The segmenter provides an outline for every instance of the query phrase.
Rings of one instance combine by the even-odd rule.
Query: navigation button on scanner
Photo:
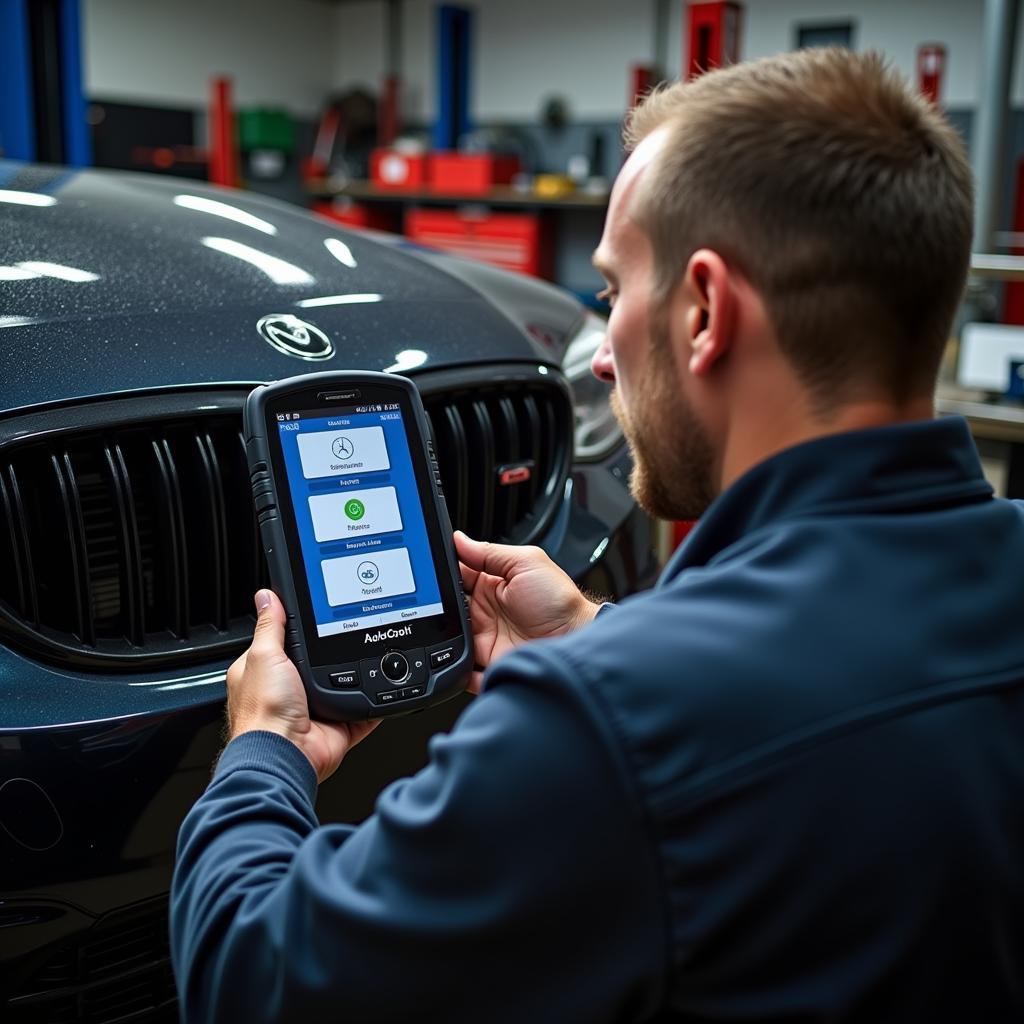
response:
[[[409,664],[405,656],[399,652],[390,652],[381,659],[381,671],[389,681],[396,684],[405,681],[409,675]]]
[[[429,675],[428,662],[425,650],[421,648],[406,649],[404,653],[409,665],[409,676],[405,681],[406,685],[426,683]]]
[[[435,645],[428,649],[428,653],[431,671],[442,669],[458,660],[463,655],[464,645],[461,638],[455,638],[447,642]]]
[[[329,681],[332,688],[341,689],[355,688],[359,686],[359,681],[356,667],[352,666],[343,670],[335,672],[329,674]]]
[[[430,655],[431,668],[439,668],[455,660],[455,645],[451,644],[439,650],[433,651]]]

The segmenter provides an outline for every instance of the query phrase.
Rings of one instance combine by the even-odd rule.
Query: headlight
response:
[[[563,369],[572,388],[575,413],[575,457],[577,461],[589,461],[601,459],[621,443],[623,437],[621,429],[611,410],[609,398],[611,387],[596,378],[591,371],[592,358],[604,339],[607,328],[606,321],[592,312],[587,312],[583,322],[568,345],[563,361]]]

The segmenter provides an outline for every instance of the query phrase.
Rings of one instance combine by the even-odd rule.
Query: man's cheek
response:
[[[622,429],[628,441],[632,441],[632,430],[629,416],[626,410],[624,402],[621,394],[621,385],[618,384],[610,393],[609,399],[612,412]]]

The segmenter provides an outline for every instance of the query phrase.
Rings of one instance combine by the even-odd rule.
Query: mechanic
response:
[[[373,816],[358,827],[317,824],[315,790],[371,728],[310,722],[300,681],[282,648],[284,611],[276,597],[262,590],[253,646],[228,672],[229,741],[209,786],[182,826],[172,900],[172,952],[186,1021],[444,1021],[461,1022],[722,1021],[1022,1021],[1024,999],[1024,503],[994,499],[964,421],[933,417],[937,368],[964,285],[971,241],[972,184],[962,145],[951,127],[875,56],[808,49],[711,73],[653,94],[635,111],[626,130],[630,155],[615,184],[595,263],[608,283],[613,312],[593,370],[615,386],[619,413],[635,455],[634,496],[653,515],[701,519],[653,591],[598,610],[542,552],[457,539],[473,616],[481,691],[450,734],[433,738],[429,766],[384,790]]]

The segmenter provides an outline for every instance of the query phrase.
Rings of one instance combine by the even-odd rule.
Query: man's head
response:
[[[615,185],[596,263],[609,281],[613,297],[608,340],[593,362],[596,374],[616,382],[624,425],[638,457],[634,488],[641,503],[662,516],[696,516],[733,473],[796,440],[852,425],[844,409],[886,409],[891,420],[902,410],[929,407],[937,370],[966,275],[972,226],[972,180],[960,139],[934,108],[917,96],[876,56],[817,48],[728,68],[656,92],[637,107],[626,128],[630,156]]]

